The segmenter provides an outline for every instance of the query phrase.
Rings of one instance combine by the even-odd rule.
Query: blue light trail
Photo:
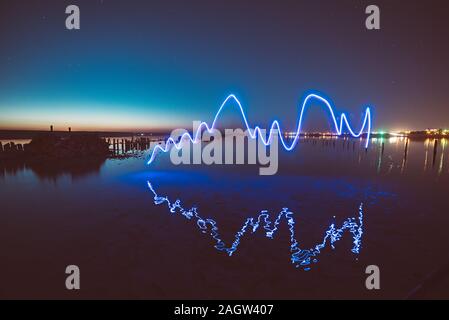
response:
[[[252,140],[259,137],[265,146],[271,145],[273,133],[276,127],[282,145],[286,151],[290,151],[294,149],[299,139],[303,120],[304,111],[310,100],[314,99],[323,103],[329,109],[336,133],[340,136],[343,132],[343,124],[345,124],[350,134],[356,138],[360,137],[367,126],[365,147],[368,148],[369,140],[371,132],[371,114],[369,106],[366,108],[363,123],[359,132],[356,134],[349,124],[347,117],[343,112],[341,115],[339,125],[332,107],[328,100],[314,93],[307,95],[302,104],[296,132],[292,141],[290,144],[286,143],[283,137],[278,120],[273,121],[267,138],[265,138],[259,126],[256,126],[254,130],[251,129],[242,106],[240,102],[235,95],[231,94],[224,101],[217,112],[211,126],[204,122],[201,122],[194,136],[194,137],[187,132],[182,135],[178,143],[176,143],[172,137],[168,138],[164,146],[156,145],[153,150],[147,164],[151,164],[154,160],[158,151],[168,152],[170,144],[174,145],[176,149],[181,150],[183,141],[187,138],[194,144],[201,141],[201,134],[204,127],[210,134],[214,130],[222,109],[226,106],[229,101],[234,100],[237,104],[246,127]]]
[[[154,195],[154,203],[157,205],[166,204],[171,214],[175,214],[179,213],[189,220],[193,220],[202,233],[209,234],[215,243],[215,248],[220,251],[225,252],[231,257],[237,250],[242,238],[246,234],[248,229],[254,234],[261,225],[265,231],[266,238],[273,239],[277,231],[282,219],[286,220],[289,228],[290,236],[290,242],[291,262],[298,268],[302,268],[307,271],[310,270],[311,264],[318,262],[317,257],[329,242],[331,249],[335,249],[335,243],[341,239],[345,230],[347,230],[353,235],[353,246],[351,250],[355,255],[360,253],[363,231],[363,203],[360,204],[357,218],[349,218],[344,221],[341,227],[337,227],[333,222],[327,229],[321,242],[309,249],[301,249],[295,235],[295,220],[291,211],[287,208],[283,208],[276,218],[273,223],[269,219],[268,211],[264,210],[260,212],[257,218],[247,218],[241,229],[236,234],[234,240],[228,248],[220,236],[217,224],[213,219],[206,219],[200,216],[195,207],[188,209],[183,208],[180,200],[176,200],[173,204],[167,197],[163,197],[158,195],[150,182],[148,181],[148,187]]]

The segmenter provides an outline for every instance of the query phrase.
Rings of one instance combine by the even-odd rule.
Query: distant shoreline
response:
[[[168,132],[129,132],[107,131],[54,131],[52,132],[48,130],[0,130],[0,139],[5,140],[12,139],[10,140],[19,139],[32,139],[39,135],[45,134],[52,133],[59,136],[63,136],[71,134],[89,134],[96,135],[102,137],[125,137],[142,136],[140,135],[149,136],[153,135],[155,136],[168,135]]]
[[[137,132],[104,131],[61,131],[39,130],[0,130],[0,140],[11,140],[32,139],[39,135],[52,133],[53,134],[62,137],[72,134],[95,135],[103,138],[116,137],[162,136],[166,137],[170,136],[170,132],[157,131],[151,132]],[[420,140],[429,138],[434,139],[445,139],[449,138],[449,133],[444,134],[438,133],[429,134],[424,131],[414,131],[407,133],[396,134],[384,133],[371,133],[370,138],[388,138],[401,137],[413,140]],[[339,136],[336,134],[313,132],[308,133],[301,133],[300,136],[305,137],[334,137]],[[350,134],[341,134],[341,138],[351,138]],[[366,132],[360,137],[365,138],[366,136]]]

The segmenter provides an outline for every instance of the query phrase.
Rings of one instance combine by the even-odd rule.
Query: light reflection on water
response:
[[[279,171],[275,176],[258,177],[258,166],[173,166],[163,154],[151,167],[144,164],[149,152],[140,154],[140,158],[110,159],[102,163],[69,163],[59,166],[42,163],[32,165],[0,164],[1,241],[3,258],[1,269],[11,275],[2,284],[20,298],[32,282],[60,297],[58,277],[52,278],[52,265],[78,262],[95,275],[91,280],[96,288],[85,289],[85,294],[92,292],[103,298],[105,292],[115,292],[114,297],[123,297],[131,291],[139,297],[203,297],[204,287],[210,288],[207,297],[261,298],[336,297],[361,297],[366,294],[363,285],[364,269],[369,263],[381,266],[383,281],[388,284],[380,294],[384,297],[403,297],[433,270],[438,270],[449,247],[445,240],[449,208],[447,197],[449,158],[446,140],[411,141],[404,138],[372,139],[369,150],[365,151],[362,141],[355,139],[302,139],[293,153],[280,152]],[[292,245],[290,224],[280,222],[276,240],[267,242],[256,234],[239,243],[235,258],[224,260],[211,249],[211,243],[198,238],[192,228],[166,214],[166,208],[152,205],[153,199],[147,188],[147,181],[151,181],[157,188],[158,193],[182,200],[187,208],[197,206],[220,226],[220,238],[227,243],[235,243],[235,233],[248,218],[261,211],[278,212],[280,208],[288,207],[296,219],[295,229],[302,248],[314,248],[328,226],[334,221],[340,227],[363,201],[364,224],[363,244],[356,261],[351,251],[353,237],[342,237],[337,250],[330,252],[324,249],[319,263],[306,273],[299,272],[284,263],[292,256],[288,249]],[[41,261],[35,272],[51,274],[42,278],[55,284],[48,286],[36,279],[20,280],[34,261]],[[108,274],[100,267],[105,265],[111,270],[110,278],[105,278]],[[268,232],[262,219],[259,228]],[[120,282],[111,288],[111,280]],[[313,288],[327,288],[316,293]],[[255,287],[258,279],[266,279]]]
[[[382,139],[373,139],[373,143],[378,154],[377,165],[377,173],[381,173],[388,174],[392,173],[395,169],[399,169],[400,173],[403,174],[408,170],[410,160],[412,163],[411,171],[419,172],[418,166],[421,158],[423,171],[434,170],[437,175],[441,175],[448,166],[445,162],[445,158],[447,139],[426,139],[422,141],[412,141],[407,138],[402,137],[400,138],[390,138],[387,143]],[[399,166],[398,160],[402,153],[402,159]],[[385,157],[385,147],[389,148],[388,149]]]
[[[415,141],[405,137],[376,138],[372,138],[368,152],[365,152],[363,139],[322,137],[324,138],[301,138],[302,149],[308,149],[296,153],[293,151],[291,156],[286,158],[295,159],[302,157],[306,157],[322,163],[324,159],[316,159],[315,155],[319,156],[323,154],[322,150],[332,157],[336,156],[339,158],[345,157],[345,160],[351,160],[351,154],[356,156],[357,164],[362,165],[371,164],[375,161],[376,174],[386,175],[396,173],[407,173],[414,175],[420,171],[417,166],[422,158],[422,162],[421,167],[424,172],[428,171],[433,172],[437,175],[449,173],[449,158],[447,145],[448,139],[440,139],[428,138],[424,140]],[[144,155],[148,158],[149,150],[147,150],[143,153],[136,148],[127,150],[123,149],[122,141],[127,140],[131,141],[130,137],[105,137],[111,141],[111,151],[113,139],[117,141],[117,153],[125,155]],[[13,142],[16,144],[25,144],[31,141],[28,139],[14,139],[10,140],[0,140],[2,144]],[[148,138],[155,142],[158,137],[162,142],[164,137],[150,136]],[[167,159],[161,161],[168,161],[169,154],[160,156]],[[313,150],[310,149],[309,146],[317,147]],[[285,157],[281,150],[280,157]]]
[[[218,250],[227,253],[230,257],[236,252],[241,240],[249,228],[253,234],[261,227],[264,229],[266,237],[272,239],[275,235],[281,222],[286,219],[290,235],[290,242],[291,262],[297,267],[302,267],[305,271],[309,271],[312,263],[318,263],[317,257],[328,243],[332,249],[335,249],[335,243],[339,241],[346,230],[352,234],[353,238],[353,248],[350,250],[355,254],[359,254],[361,245],[363,230],[363,202],[359,207],[359,213],[357,218],[349,218],[345,220],[341,227],[337,227],[335,223],[332,223],[324,234],[322,241],[309,249],[301,249],[299,243],[296,238],[294,213],[287,208],[283,208],[273,221],[270,220],[270,215],[267,210],[261,211],[257,217],[251,217],[247,218],[240,230],[235,235],[231,246],[226,246],[225,242],[221,237],[217,222],[213,219],[201,217],[198,212],[198,208],[194,207],[187,209],[182,207],[181,200],[177,199],[175,202],[171,202],[169,198],[165,196],[159,196],[150,182],[148,182],[148,186],[154,196],[154,204],[159,205],[163,204],[167,205],[169,212],[173,214],[180,214],[189,220],[193,220],[202,233],[209,234],[213,239],[215,243],[214,247]]]

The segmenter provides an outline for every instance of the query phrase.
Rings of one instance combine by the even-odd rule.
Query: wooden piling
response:
[[[432,166],[434,167],[436,162],[436,158],[438,147],[438,139],[435,139],[434,144],[433,155]]]
[[[404,159],[403,157],[404,163],[408,160],[407,159],[408,151],[409,139],[407,139],[406,142],[404,152]]]

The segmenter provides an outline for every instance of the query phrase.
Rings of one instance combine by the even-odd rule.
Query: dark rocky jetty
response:
[[[36,156],[56,158],[73,158],[96,157],[107,157],[109,154],[109,144],[103,139],[94,135],[85,135],[81,134],[71,135],[67,137],[60,137],[50,134],[48,135],[42,135],[35,138],[28,144],[24,145],[24,151],[27,156]]]
[[[44,158],[53,159],[75,159],[103,157],[105,158],[110,155],[109,144],[102,138],[96,135],[86,134],[72,134],[68,136],[59,136],[52,133],[37,135],[29,144],[17,145],[12,142],[1,147],[0,154],[0,159],[40,159]]]

